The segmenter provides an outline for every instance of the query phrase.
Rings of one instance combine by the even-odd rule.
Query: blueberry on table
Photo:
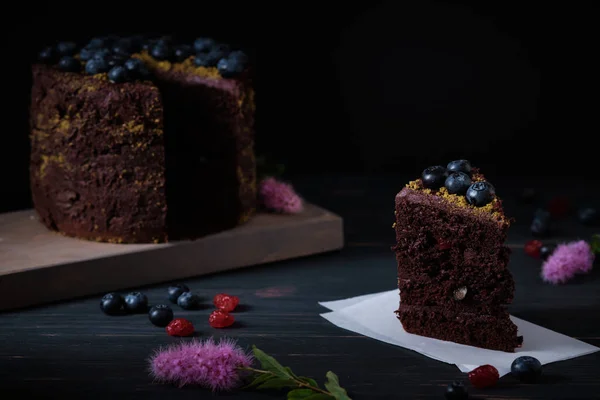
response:
[[[171,302],[176,304],[179,297],[185,292],[189,292],[191,290],[184,284],[175,284],[177,285],[173,285],[168,288],[168,298]]]
[[[512,362],[511,367],[511,372],[516,378],[522,382],[529,383],[533,383],[538,380],[542,373],[542,366],[539,360],[533,357],[529,356],[522,356],[517,358]]]
[[[131,42],[128,38],[122,38],[113,44],[112,48],[112,52],[115,54],[129,55],[133,53],[133,46]]]
[[[455,381],[447,386],[445,394],[445,398],[448,400],[464,400],[469,398],[468,393],[463,383],[459,381]]]
[[[122,296],[118,293],[113,292],[107,294],[103,296],[100,302],[100,308],[105,314],[110,315],[116,315],[120,314],[123,310],[124,304],[124,300]]]
[[[122,66],[126,62],[129,57],[125,55],[112,53],[104,57],[110,67],[118,66]]]
[[[82,61],[87,61],[93,58],[97,50],[93,48],[89,47],[86,47],[82,48],[79,54],[79,59]]]
[[[160,327],[165,327],[173,320],[174,316],[172,309],[168,305],[160,304],[154,306],[150,308],[149,313],[148,312],[150,322],[154,325]]]
[[[108,72],[108,77],[111,82],[116,83],[122,83],[127,81],[129,77],[128,76],[127,70],[122,66],[118,65],[111,68]]]
[[[600,216],[595,208],[584,208],[578,211],[578,218],[581,223],[585,225],[593,225],[599,222],[600,220]]]
[[[547,260],[549,256],[553,253],[556,248],[556,244],[547,244],[542,246],[539,250],[539,255],[542,260]]]
[[[142,293],[138,292],[133,292],[126,295],[124,299],[124,306],[126,311],[130,313],[142,313],[147,311],[148,307],[148,301],[147,296]]]
[[[191,310],[199,308],[201,301],[199,296],[190,292],[184,292],[178,297],[177,302],[178,306],[186,310]]]
[[[423,170],[421,177],[423,184],[424,188],[434,189],[438,189],[443,186],[448,175],[446,168],[439,166],[431,166]]]
[[[91,75],[107,72],[110,68],[107,62],[103,59],[91,59],[86,62],[85,69],[86,74]]]
[[[38,57],[39,60],[46,63],[49,63],[54,61],[56,55],[54,49],[51,47],[46,47],[39,52]]]
[[[456,160],[452,161],[448,164],[446,168],[449,173],[454,172],[462,172],[470,176],[471,176],[472,172],[472,168],[471,163],[467,160],[461,159],[463,160]]]
[[[543,236],[549,233],[550,229],[551,220],[551,216],[549,212],[542,209],[537,209],[532,222],[530,228],[531,233],[538,236]]]
[[[445,186],[449,194],[465,195],[472,182],[472,181],[469,175],[463,172],[453,172],[448,175],[445,181]]]
[[[56,47],[57,50],[60,55],[65,56],[71,56],[75,54],[77,50],[77,46],[76,43],[72,42],[59,42]]]
[[[198,52],[207,52],[212,49],[215,45],[215,41],[213,39],[209,38],[197,38],[194,42],[193,46],[195,51]]]
[[[81,69],[81,63],[76,59],[71,56],[64,56],[59,60],[58,67],[59,69],[66,72],[79,72]]]
[[[472,185],[467,189],[465,196],[468,203],[476,207],[480,207],[484,206],[488,204],[493,200],[495,193],[495,188],[489,182],[483,181],[472,183]]]
[[[192,47],[188,45],[179,45],[175,47],[174,53],[175,59],[179,62],[181,62],[185,60],[190,57],[193,53]]]

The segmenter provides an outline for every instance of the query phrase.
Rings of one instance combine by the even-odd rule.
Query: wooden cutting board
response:
[[[316,205],[306,204],[305,209],[301,214],[294,215],[258,214],[249,222],[234,229],[195,240],[158,244],[117,244],[101,243],[69,238],[48,230],[38,221],[34,210],[0,214],[0,310],[8,310],[51,302],[191,277],[341,249],[344,243],[342,218]]]

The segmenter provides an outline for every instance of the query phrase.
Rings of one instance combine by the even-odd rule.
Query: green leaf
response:
[[[287,397],[288,400],[302,400],[315,394],[314,390],[308,389],[295,389],[288,392]]]
[[[285,367],[284,367],[277,361],[275,359],[253,345],[252,350],[255,357],[261,364],[262,368],[272,373],[281,378],[289,379],[293,378],[293,374],[292,376]]]
[[[331,400],[335,399],[335,397],[327,395],[320,393],[316,393],[308,397],[306,397],[302,400]]]
[[[274,378],[269,380],[268,380],[257,387],[257,389],[279,389],[289,387],[297,387],[297,385],[295,381],[291,379],[279,378]]]
[[[300,376],[296,378],[298,379],[304,383],[316,388],[319,388],[317,381],[309,377]]]
[[[292,371],[290,367],[284,367],[284,368],[290,376],[296,379],[299,377]]]
[[[326,374],[327,381],[324,384],[328,391],[334,396],[336,400],[352,400],[347,394],[346,390],[342,388],[339,384],[339,380],[336,374],[329,370]]]
[[[248,389],[253,388],[271,379],[277,378],[273,375],[267,374],[258,374],[252,382],[251,382],[242,388],[244,389]]]
[[[590,243],[591,249],[593,253],[600,253],[600,234],[596,234],[594,235],[593,235]]]

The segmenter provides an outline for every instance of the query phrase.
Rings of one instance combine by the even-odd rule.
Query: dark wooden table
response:
[[[353,399],[442,399],[447,384],[453,380],[467,378],[455,366],[433,360],[411,351],[383,343],[337,328],[318,315],[325,311],[317,302],[394,289],[396,277],[395,260],[390,248],[393,242],[393,198],[409,177],[324,177],[295,180],[298,189],[310,200],[345,217],[347,247],[340,252],[209,276],[185,282],[209,304],[213,294],[227,292],[240,296],[245,309],[235,315],[239,323],[233,329],[217,330],[208,327],[207,319],[210,309],[186,312],[174,307],[177,316],[192,319],[203,338],[210,335],[235,337],[242,346],[256,345],[303,375],[310,375],[321,381],[327,370],[335,371]],[[147,373],[146,359],[155,348],[178,340],[166,335],[163,329],[152,326],[145,316],[108,317],[99,311],[99,296],[0,315],[0,397],[4,399],[23,398],[30,394],[36,398],[61,398],[194,399],[215,397],[208,391],[190,388],[182,389],[153,384]],[[591,274],[566,285],[554,287],[543,283],[539,277],[540,262],[523,255],[522,244],[530,238],[527,228],[536,205],[519,205],[514,198],[522,187],[537,187],[545,200],[556,193],[568,193],[578,204],[598,200],[590,194],[591,183],[552,179],[545,183],[541,179],[523,178],[518,181],[494,182],[509,214],[518,219],[511,231],[509,241],[514,250],[510,266],[517,282],[516,297],[510,312],[521,318],[600,347],[600,273],[598,266]],[[534,385],[519,384],[507,375],[494,389],[470,391],[473,398],[556,399],[598,398],[600,394],[600,352],[591,355],[544,366],[544,382]],[[595,232],[592,228],[584,229],[570,218],[561,222],[554,239],[588,237]],[[153,303],[164,302],[167,284],[141,288]],[[237,392],[224,397],[255,399],[284,398],[280,393]]]

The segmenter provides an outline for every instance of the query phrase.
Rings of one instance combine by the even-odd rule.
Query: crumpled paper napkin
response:
[[[534,357],[544,364],[565,360],[593,353],[600,350],[599,348],[512,316],[512,321],[518,326],[519,334],[524,336],[524,345],[513,353],[483,349],[411,334],[405,332],[394,311],[398,309],[399,294],[398,289],[334,301],[318,302],[322,306],[332,311],[320,315],[337,326],[381,341],[413,350],[433,359],[456,365],[463,372],[468,372],[481,365],[490,364],[497,368],[501,377],[509,373],[511,364],[516,357],[526,355]]]

